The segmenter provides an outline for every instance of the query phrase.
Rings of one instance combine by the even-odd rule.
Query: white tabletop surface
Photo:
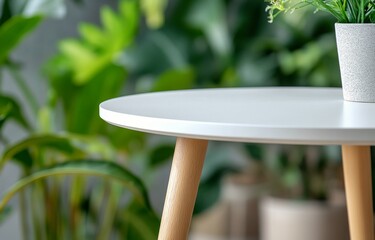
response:
[[[341,89],[335,88],[270,88],[236,88],[175,91],[151,93],[127,96],[113,99],[103,102],[100,106],[100,115],[105,121],[118,126],[139,131],[174,136],[212,140],[267,143],[312,144],[334,144],[373,145],[375,141],[375,103],[359,103],[343,101]]]

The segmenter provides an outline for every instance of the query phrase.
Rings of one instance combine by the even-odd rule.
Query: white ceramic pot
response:
[[[349,232],[346,208],[345,205],[331,205],[327,203],[323,203],[314,201],[299,201],[275,198],[266,198],[262,200],[260,207],[261,231],[261,240],[345,240],[349,240]]]
[[[344,99],[348,101],[363,102],[375,102],[375,39],[374,41],[375,33],[375,24],[358,24],[336,23],[335,27],[338,53],[339,58],[342,86]]]

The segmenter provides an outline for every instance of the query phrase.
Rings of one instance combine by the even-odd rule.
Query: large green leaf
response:
[[[13,145],[4,151],[3,155],[0,160],[0,170],[3,168],[7,161],[13,160],[25,167],[32,167],[33,163],[31,150],[34,148],[39,149],[51,149],[62,153],[71,156],[82,156],[82,151],[77,147],[73,144],[73,140],[67,136],[47,134],[43,134],[29,137]]]
[[[94,160],[80,160],[78,161],[69,161],[46,168],[33,173],[30,175],[20,179],[4,193],[2,200],[0,202],[0,212],[2,211],[12,197],[21,190],[32,183],[51,176],[70,175],[86,175],[103,177],[110,180],[114,180],[119,182],[126,187],[133,193],[134,199],[147,208],[151,209],[148,195],[145,187],[140,179],[129,171],[121,166],[113,162],[102,160],[104,161]]]
[[[90,80],[90,82],[84,87],[78,90],[75,96],[68,93],[62,93],[64,96],[66,105],[71,107],[66,108],[67,116],[66,123],[68,124],[67,129],[72,132],[79,133],[89,133],[98,134],[105,124],[98,116],[98,107],[101,102],[112,97],[118,96],[126,79],[126,73],[124,69],[115,65],[109,65]]]
[[[22,39],[36,27],[41,21],[43,17],[37,16],[29,17],[17,16],[13,17],[0,26],[0,63],[4,61],[8,56],[13,49],[20,43]]]
[[[6,121],[9,120],[13,120],[15,121],[22,126],[27,129],[30,127],[24,115],[21,110],[20,105],[12,98],[8,96],[1,96],[0,94],[0,131]]]

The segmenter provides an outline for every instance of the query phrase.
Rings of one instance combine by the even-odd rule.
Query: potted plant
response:
[[[339,165],[333,161],[336,157],[330,156],[322,148],[311,146],[303,147],[286,146],[270,146],[265,157],[271,183],[271,196],[264,197],[260,204],[260,235],[262,240],[272,240],[317,239],[321,240],[340,239],[349,239],[349,231],[343,188],[343,184],[341,178]],[[274,152],[270,156],[269,152]]]
[[[269,4],[266,9],[269,14],[269,21],[272,22],[274,18],[282,12],[292,12],[296,10],[309,5],[315,7],[317,11],[324,11],[329,13],[335,17],[338,21],[335,26],[338,52],[344,99],[348,101],[363,102],[375,102],[375,69],[372,64],[375,58],[375,41],[372,40],[375,33],[375,0],[299,0],[295,1],[289,0],[266,0]]]

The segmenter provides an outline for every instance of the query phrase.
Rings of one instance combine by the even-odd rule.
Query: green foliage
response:
[[[149,160],[149,166],[154,168],[157,167],[161,165],[172,158],[174,151],[174,145],[170,145],[166,144],[164,145],[160,145],[151,150]]]
[[[86,23],[81,24],[79,30],[81,38],[64,40],[59,44],[60,48],[60,53],[50,61],[45,67],[45,71],[51,83],[52,89],[50,104],[52,109],[58,101],[62,101],[65,114],[65,129],[72,132],[83,134],[93,133],[98,134],[107,132],[108,126],[102,120],[97,117],[99,103],[107,99],[118,95],[123,87],[127,74],[123,67],[118,66],[116,59],[121,51],[125,49],[133,42],[138,25],[138,6],[137,1],[120,1],[119,6],[119,12],[116,13],[107,7],[102,8],[101,12],[102,28]]]
[[[115,161],[123,160],[122,155],[130,154],[142,146],[144,139],[142,134],[120,131],[114,127],[110,127],[98,117],[98,106],[100,102],[120,94],[128,74],[125,68],[118,63],[119,53],[132,45],[137,32],[139,17],[139,3],[134,0],[121,0],[117,12],[103,6],[101,13],[102,28],[84,23],[79,26],[80,39],[66,39],[59,44],[59,53],[45,67],[50,83],[47,105],[40,109],[38,115],[40,134],[33,134],[6,148],[0,160],[0,170],[10,160],[20,165],[24,176],[18,181],[4,194],[0,208],[4,208],[13,195],[20,192],[20,199],[23,231],[28,238],[31,231],[34,238],[39,239],[43,236],[52,239],[79,239],[86,235],[91,235],[95,232],[85,228],[97,224],[97,239],[107,239],[114,233],[122,237],[131,236],[136,239],[156,239],[160,220],[152,210],[145,188],[141,180]],[[64,9],[61,1],[24,2],[20,1],[7,2],[6,8],[1,9],[8,19],[0,28],[0,37],[3,32],[5,42],[2,61],[15,79],[21,90],[28,99],[34,97],[19,73],[19,67],[8,59],[11,52],[27,33],[32,31],[42,17],[12,16],[16,12],[30,14],[49,12],[62,13]],[[21,107],[11,98],[5,96],[0,98],[0,119],[1,127],[8,120],[16,121],[25,127],[29,127],[23,117]],[[182,85],[177,84],[176,88],[188,87],[192,74],[186,69],[162,77],[155,89],[162,88],[176,76],[183,78]],[[90,189],[90,181],[84,176],[102,176],[104,180],[94,191],[84,192],[85,188]],[[68,198],[64,200],[64,189],[67,184],[62,176],[74,175],[69,185]],[[128,197],[126,189],[133,193],[133,200],[131,204],[119,200]],[[28,199],[33,202],[33,209],[27,209]],[[60,103],[63,111],[63,121],[55,121],[61,117]],[[55,132],[63,128],[68,134],[59,134]],[[100,140],[96,137],[101,134],[106,137]],[[127,155],[122,164],[128,165]],[[95,195],[96,191],[102,191],[102,195]],[[102,217],[101,209],[105,209],[105,213]],[[33,110],[39,110],[36,103]],[[116,150],[113,145],[122,147]],[[124,225],[127,229],[118,229]],[[84,220],[89,216],[91,221]]]
[[[275,17],[282,12],[292,12],[298,9],[309,5],[314,7],[318,10],[326,11],[336,18],[340,23],[375,23],[375,0],[266,0],[269,4],[266,9],[269,13],[269,21],[272,22]]]
[[[176,90],[189,89],[193,87],[193,85],[195,78],[195,74],[193,70],[189,68],[185,69],[175,69],[167,71],[161,74],[156,80],[153,84],[151,91],[161,91]]]
[[[73,174],[80,175],[86,175],[99,176],[112,179],[118,181],[134,193],[134,199],[136,200],[151,211],[151,207],[146,189],[145,188],[140,179],[124,168],[113,162],[96,160],[90,159],[92,160],[86,160],[68,161],[43,169],[41,169],[17,181],[4,195],[0,204],[0,211],[2,211],[8,202],[16,193],[32,183],[47,177],[61,175],[69,175]]]
[[[107,67],[116,63],[116,58],[119,53],[133,42],[138,25],[138,5],[136,1],[120,1],[118,14],[114,12],[108,7],[102,8],[101,13],[102,28],[97,27],[89,24],[82,24],[79,29],[81,36],[80,40],[72,39],[64,40],[60,44],[61,57],[65,59],[68,66],[73,75],[73,83],[78,86],[85,84],[90,81],[93,77]],[[122,27],[126,24],[126,28]]]
[[[6,163],[6,162],[10,160],[14,160],[22,166],[26,168],[32,168],[34,164],[32,154],[35,153],[36,149],[39,151],[48,149],[53,150],[68,156],[77,158],[83,154],[79,148],[74,145],[74,141],[76,141],[72,136],[68,136],[47,134],[31,136],[16,143],[7,148],[4,152],[0,160],[0,171]]]
[[[38,26],[42,18],[39,16],[28,17],[18,16],[10,19],[0,26],[0,64],[7,60],[8,56],[13,49],[17,46],[24,37]]]
[[[11,120],[12,120],[16,122],[20,125],[27,129],[31,128],[30,127],[22,111],[20,106],[15,100],[8,96],[0,96],[0,130],[2,129],[6,121]]]
[[[146,240],[157,239],[160,223],[160,218],[156,217],[154,213],[136,202],[133,202],[126,208],[120,213],[123,214],[123,220],[120,228],[127,230],[125,239],[133,239]]]
[[[141,0],[141,5],[142,9],[144,12],[148,26],[152,28],[157,28],[163,25],[164,21],[164,9],[166,5],[167,1],[165,0]]]

